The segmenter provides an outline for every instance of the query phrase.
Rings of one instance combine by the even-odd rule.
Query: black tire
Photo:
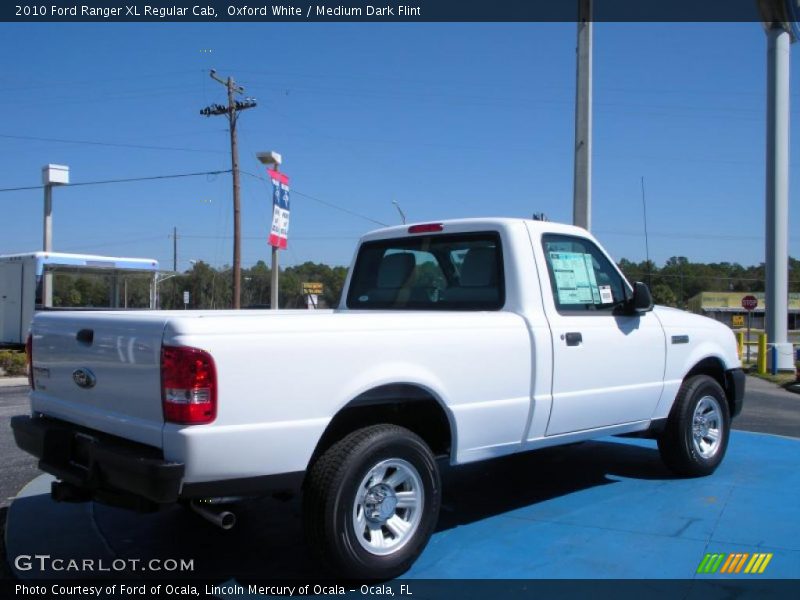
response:
[[[724,457],[728,444],[731,422],[728,402],[724,391],[716,380],[706,375],[697,375],[685,380],[678,393],[667,421],[666,427],[658,439],[658,446],[662,460],[671,471],[685,477],[695,477],[708,475],[714,472]],[[698,443],[695,442],[694,418],[697,410],[699,417],[709,416],[705,423],[701,419],[698,423]],[[719,432],[717,444],[709,443],[710,437],[706,437],[707,433],[712,433],[715,428]],[[717,427],[703,428],[714,423]],[[698,406],[702,401],[703,405],[698,412]]]
[[[438,468],[433,455],[425,442],[413,432],[399,426],[384,424],[367,427],[351,433],[324,452],[314,463],[308,473],[304,488],[303,507],[306,538],[310,548],[336,576],[349,579],[386,579],[398,576],[410,567],[425,547],[436,525],[441,501],[441,486]],[[392,500],[376,502],[392,483],[392,474],[417,473],[395,487],[399,491],[421,489],[417,508],[394,508]],[[380,521],[391,510],[394,514],[391,518],[403,518],[415,523],[408,533],[396,534]],[[371,528],[379,530],[380,543],[398,544],[396,549],[384,555],[375,554],[364,546],[371,544],[366,533],[372,534]],[[376,518],[359,527],[355,515],[368,515]],[[386,474],[384,488],[378,489],[383,479],[373,475],[379,472]],[[384,469],[387,464],[396,464],[397,468],[388,467]],[[363,541],[358,541],[360,528]],[[357,502],[357,495],[364,500]]]

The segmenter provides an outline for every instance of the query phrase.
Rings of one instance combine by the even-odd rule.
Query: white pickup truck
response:
[[[745,381],[732,331],[718,322],[674,309],[653,306],[647,285],[628,283],[611,258],[587,231],[573,226],[519,219],[467,219],[389,228],[367,234],[359,243],[337,310],[81,312],[42,312],[35,316],[28,346],[31,363],[31,415],[12,419],[17,445],[40,459],[39,468],[56,476],[51,495],[58,500],[91,500],[146,509],[182,502],[224,527],[232,525],[234,513],[217,508],[232,499],[289,488],[302,489],[306,530],[311,547],[341,576],[384,578],[404,572],[421,553],[437,523],[441,495],[439,467],[443,459],[454,465],[609,435],[634,434],[656,438],[665,464],[684,477],[711,474],[725,455],[731,419],[741,411]]]

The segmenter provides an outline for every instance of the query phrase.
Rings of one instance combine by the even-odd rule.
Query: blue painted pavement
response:
[[[662,464],[653,441],[612,438],[534,452],[461,467],[443,469],[444,495],[439,528],[406,578],[525,578],[709,578],[800,578],[800,440],[738,431],[732,433],[727,457],[714,475],[695,479],[676,479]],[[179,507],[146,516],[98,505],[55,504],[49,498],[49,477],[36,478],[11,504],[6,525],[7,557],[36,553],[68,558],[193,558],[197,567],[192,576],[212,577],[219,581],[241,581],[253,578],[314,578],[322,573],[303,543],[300,501],[250,500],[239,508],[239,526],[228,532],[218,529]],[[697,575],[695,571],[706,553],[767,552],[775,555],[762,575]],[[50,577],[81,577],[82,573],[50,573]],[[42,573],[16,572],[20,578],[42,577]]]

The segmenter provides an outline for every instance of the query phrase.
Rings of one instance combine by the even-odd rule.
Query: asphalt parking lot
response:
[[[29,481],[39,473],[34,459],[29,455],[20,451],[15,444],[10,428],[10,417],[28,413],[28,385],[20,385],[5,387],[0,379],[0,455],[2,459],[0,466],[0,508],[6,508],[20,489]]]
[[[601,577],[690,577],[705,550],[736,550],[775,549],[776,558],[771,567],[772,577],[796,577],[800,570],[800,547],[796,547],[798,492],[796,465],[800,443],[787,438],[800,438],[800,396],[749,377],[744,412],[735,422],[729,456],[714,476],[695,480],[675,480],[661,464],[651,441],[606,439],[564,448],[555,448],[444,471],[445,493],[439,530],[409,576],[425,578],[472,577],[593,577],[592,565],[601,565]],[[143,516],[93,504],[53,504],[47,496],[48,481],[37,480],[14,506],[25,519],[31,542],[25,552],[71,553],[69,543],[78,543],[84,553],[132,558],[145,556],[182,557],[191,554],[207,575],[244,580],[250,577],[313,577],[321,574],[303,546],[299,500],[262,499],[246,502],[238,512],[241,525],[225,533],[180,508]],[[15,448],[8,424],[11,416],[27,412],[26,387],[0,387],[0,450],[4,459],[0,472],[3,520],[10,500],[39,473],[33,461]],[[550,540],[547,551],[533,558],[523,550],[531,535]],[[610,542],[615,561],[584,555],[588,548],[605,548]],[[61,534],[53,536],[53,525],[46,520],[47,513],[54,517]],[[4,549],[3,576],[10,576]],[[791,486],[774,494],[769,486]],[[744,432],[769,433],[765,437]]]

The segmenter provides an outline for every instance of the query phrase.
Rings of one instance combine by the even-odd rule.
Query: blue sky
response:
[[[572,24],[76,24],[0,24],[0,50],[6,57],[0,89],[0,135],[79,140],[115,145],[61,143],[0,137],[0,188],[38,184],[43,163],[69,164],[73,182],[204,171],[230,168],[225,117],[200,117],[199,108],[224,100],[224,88],[208,78],[209,67],[234,76],[260,104],[240,118],[241,169],[262,174],[255,152],[272,149],[281,152],[294,190],[365,216],[357,217],[295,193],[293,198],[289,248],[281,257],[283,266],[307,261],[348,264],[358,236],[376,226],[373,221],[398,224],[395,199],[413,221],[472,216],[528,216],[543,211],[553,221],[571,221],[576,26]],[[658,264],[676,254],[700,261],[762,262],[764,255],[765,36],[759,24],[597,24],[594,29],[594,118],[593,231],[616,258],[644,259],[640,177],[645,176],[651,256]],[[231,262],[231,176],[220,176],[57,189],[55,193],[54,250],[155,258],[172,268],[172,225],[179,227],[179,268],[186,269],[193,258],[219,265]],[[41,248],[42,191],[0,193],[0,253],[33,251]],[[265,241],[271,209],[265,183],[243,174],[243,261],[246,266],[270,256]],[[792,107],[792,177],[790,187],[790,255],[800,256],[798,196],[800,60],[794,48]],[[124,145],[157,146],[172,149],[132,148]]]

